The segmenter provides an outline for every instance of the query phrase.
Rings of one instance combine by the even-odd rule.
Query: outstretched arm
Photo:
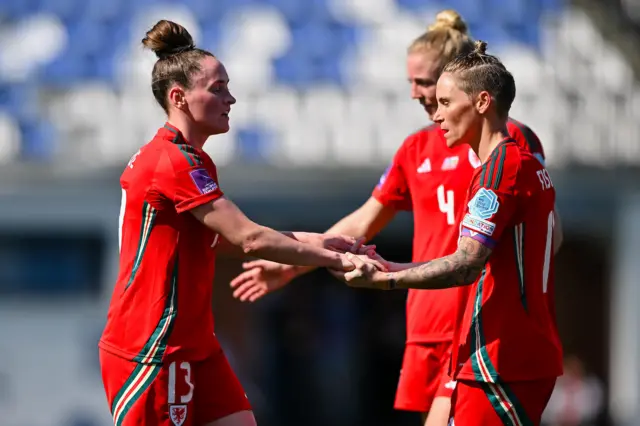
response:
[[[337,271],[331,271],[336,276],[354,287],[359,287],[383,289],[408,288],[417,289],[441,289],[472,284],[480,274],[492,250],[480,242],[471,237],[463,236],[460,240],[457,251],[450,255],[420,264],[394,264],[393,268],[397,272],[383,272],[354,256],[346,255],[356,266],[355,270],[346,273]]]
[[[433,289],[440,289],[471,284],[477,279],[492,251],[489,247],[470,237],[461,237],[457,251],[453,254],[407,269],[389,274],[390,286],[398,288]]]

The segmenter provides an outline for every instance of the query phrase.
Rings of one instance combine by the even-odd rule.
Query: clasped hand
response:
[[[389,270],[389,263],[378,254],[375,250],[375,245],[364,245],[365,238],[356,238],[334,234],[305,234],[307,242],[320,246],[327,249],[342,253],[345,258],[343,264],[346,266],[341,270],[329,269],[330,273],[350,286],[354,287],[384,289],[389,288],[389,280],[387,273]]]

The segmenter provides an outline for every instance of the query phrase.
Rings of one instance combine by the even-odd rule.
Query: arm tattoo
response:
[[[455,253],[394,274],[393,284],[396,288],[439,289],[472,284],[481,272],[492,250],[481,243],[469,237],[462,237]]]

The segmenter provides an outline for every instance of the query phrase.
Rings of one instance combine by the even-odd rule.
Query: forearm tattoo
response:
[[[395,287],[423,289],[440,289],[471,284],[475,281],[482,270],[492,250],[474,239],[467,237],[462,237],[460,241],[456,252],[448,256],[434,260],[422,265],[393,274],[390,286]]]

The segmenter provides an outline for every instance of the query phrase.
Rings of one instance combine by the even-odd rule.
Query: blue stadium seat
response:
[[[24,18],[33,13],[37,10],[38,6],[38,0],[22,0],[18,1],[14,0],[2,0],[0,3],[0,16],[4,15],[5,16],[10,19],[14,19],[15,20]]]
[[[270,138],[268,132],[257,127],[242,128],[238,131],[237,146],[239,158],[247,162],[264,162],[266,158],[266,150],[270,143]]]
[[[539,49],[541,40],[540,39],[540,25],[509,25],[505,27],[507,31],[510,36],[511,40],[519,42],[527,45],[535,49]]]
[[[515,26],[518,25],[524,25],[529,26],[538,24],[538,8],[535,3],[530,0],[485,0],[487,10],[491,10],[491,20],[507,25]]]
[[[68,23],[79,19],[83,11],[83,0],[38,0],[38,9],[42,12],[56,14],[63,22]]]
[[[116,19],[122,15],[124,15],[124,4],[127,0],[111,0],[107,1],[99,0],[85,0],[83,3],[83,18],[90,21],[106,21]]]
[[[292,28],[292,33],[295,55],[306,56],[316,59],[325,57],[332,54],[338,48],[333,39],[335,33],[327,26],[322,23],[314,22],[309,22]]]
[[[65,88],[72,87],[77,81],[81,81],[87,72],[85,63],[81,57],[73,55],[67,50],[50,63],[41,68],[38,74],[38,78],[42,83],[61,88]]]
[[[445,7],[457,10],[468,24],[479,24],[486,23],[487,19],[487,12],[482,0],[448,0],[445,5]]]
[[[191,10],[198,20],[203,30],[207,29],[207,26],[213,23],[217,23],[226,11],[223,2],[220,2],[208,0],[185,0],[183,4]]]
[[[21,154],[22,158],[28,161],[48,161],[53,159],[56,148],[56,133],[54,127],[48,122],[41,120],[29,121],[22,122],[20,126],[22,131],[23,139],[23,143],[21,149]]]
[[[107,24],[102,22],[91,21],[87,19],[74,22],[68,27],[69,36],[70,50],[77,55],[82,55],[99,51],[106,45],[111,42]]]
[[[314,71],[314,81],[322,84],[343,85],[344,81],[339,61],[335,58],[327,57],[327,58],[315,60],[313,63]]]
[[[306,3],[299,0],[264,0],[266,4],[270,4],[277,8],[285,17],[289,22],[294,23],[300,23],[305,21],[308,10]]]
[[[559,12],[567,6],[567,0],[536,0],[535,3],[540,4],[541,9],[545,12],[550,13]]]
[[[401,8],[417,12],[423,11],[427,8],[433,10],[440,10],[446,8],[446,6],[441,6],[435,2],[420,0],[396,0],[396,2]]]
[[[27,120],[34,119],[38,114],[38,96],[37,87],[31,83],[25,83],[23,84],[0,84],[0,109],[10,112],[17,120]]]
[[[314,70],[313,65],[310,61],[288,54],[280,58],[275,59],[273,65],[274,65],[276,80],[279,82],[285,83],[293,87],[302,88],[308,88],[314,79]]]

